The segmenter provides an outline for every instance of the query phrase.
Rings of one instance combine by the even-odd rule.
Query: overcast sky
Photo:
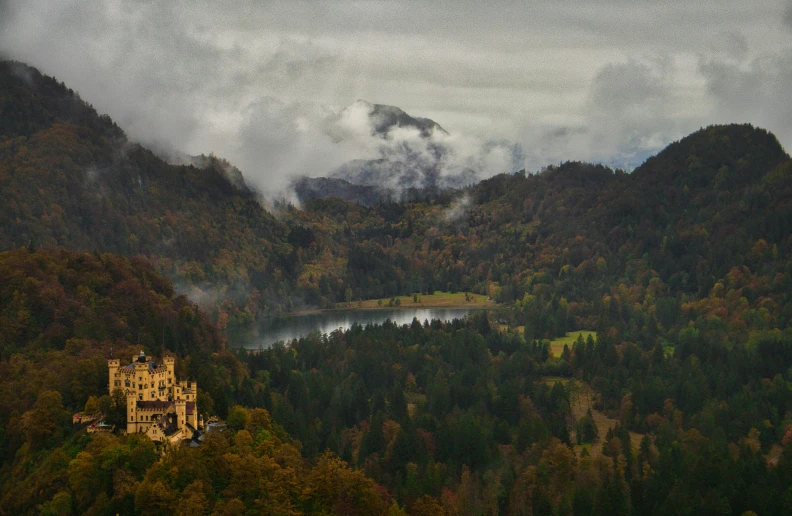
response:
[[[521,164],[532,170],[570,158],[635,166],[648,154],[692,131],[712,123],[749,122],[775,132],[787,150],[792,148],[792,2],[781,0],[676,0],[428,1],[264,1],[0,0],[0,54],[25,62],[65,82],[100,111],[113,117],[133,139],[164,149],[176,149],[193,154],[214,152],[238,165],[250,181],[267,190],[277,189],[296,174],[324,175],[348,159],[371,157],[372,149],[364,137],[339,140],[330,120],[357,99],[398,106],[412,115],[431,118],[446,129],[462,153],[481,153],[479,175],[508,171],[515,164],[492,154],[493,141],[522,147]]]

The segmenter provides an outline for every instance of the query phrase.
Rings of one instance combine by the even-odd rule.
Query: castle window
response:
[[[155,392],[154,391],[150,391],[152,392],[150,393],[152,398],[156,397],[155,396]]]

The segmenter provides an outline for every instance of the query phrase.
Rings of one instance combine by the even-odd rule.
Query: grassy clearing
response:
[[[581,445],[574,444],[575,453],[579,455],[584,448],[588,448],[589,453],[593,456],[599,456],[602,452],[602,445],[609,429],[615,427],[618,421],[593,408],[592,404],[593,390],[587,383],[567,378],[555,377],[545,377],[543,382],[551,386],[555,383],[559,382],[569,389],[570,382],[575,382],[570,395],[570,400],[573,417],[575,421],[584,416],[589,408],[591,408],[592,416],[598,431],[599,439],[593,443]],[[635,432],[629,432],[631,444],[634,449],[639,449],[643,435]],[[570,431],[570,439],[573,443],[577,442],[574,427]]]
[[[516,333],[523,336],[524,330],[524,326],[520,326],[514,327],[509,325],[491,321],[491,327],[500,332],[505,333],[509,331]]]
[[[550,349],[553,356],[557,358],[561,356],[565,343],[571,350],[574,343],[577,339],[579,335],[582,335],[584,342],[590,334],[596,341],[596,332],[587,330],[580,330],[578,331],[568,332],[565,336],[555,339],[550,342]]]
[[[488,301],[485,295],[461,292],[453,293],[435,291],[434,294],[422,295],[418,295],[418,302],[415,302],[414,296],[397,296],[393,299],[399,299],[398,307],[395,303],[392,307],[390,304],[390,298],[363,300],[364,301],[353,301],[349,306],[345,303],[338,303],[338,308],[361,308],[366,309],[389,308],[484,308],[496,307],[496,304],[492,301]]]

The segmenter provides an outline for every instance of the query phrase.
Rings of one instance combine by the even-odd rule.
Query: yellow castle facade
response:
[[[199,429],[201,424],[197,409],[197,383],[189,381],[177,382],[174,371],[175,359],[166,355],[160,365],[148,357],[142,350],[139,356],[133,356],[131,364],[121,366],[119,359],[108,359],[110,393],[119,388],[126,393],[127,401],[127,433],[145,433],[154,441],[163,442],[168,441],[173,443],[192,438],[194,430]]]

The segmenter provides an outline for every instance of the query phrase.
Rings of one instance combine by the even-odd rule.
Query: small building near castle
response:
[[[174,371],[175,358],[165,355],[162,364],[158,364],[141,351],[139,356],[132,358],[132,363],[121,367],[119,359],[108,359],[109,375],[109,392],[119,389],[125,392],[127,400],[127,433],[146,433],[153,441],[177,443],[193,437],[193,432],[202,426],[197,409],[197,383],[189,381],[177,382]]]

